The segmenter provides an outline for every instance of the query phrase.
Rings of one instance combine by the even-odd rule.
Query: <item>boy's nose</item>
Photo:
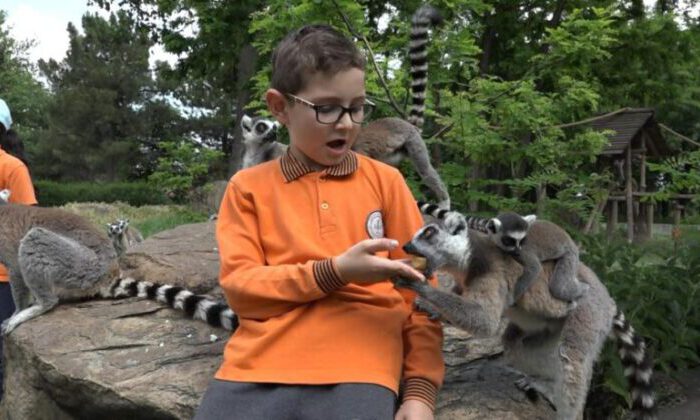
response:
[[[353,123],[349,112],[345,111],[344,111],[340,118],[336,123],[336,127],[341,128],[347,129],[351,127]]]

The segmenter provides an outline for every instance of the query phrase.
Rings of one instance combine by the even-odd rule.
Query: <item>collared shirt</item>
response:
[[[422,225],[422,219],[404,179],[395,168],[350,151],[339,165],[314,172],[289,153],[279,159],[240,171],[231,180],[221,204],[217,225],[217,238],[221,259],[220,283],[230,306],[240,317],[240,325],[227,344],[222,365],[216,375],[218,379],[239,381],[306,384],[326,384],[350,382],[376,383],[397,392],[400,379],[406,380],[405,399],[419,399],[433,406],[444,372],[441,349],[442,333],[439,324],[412,310],[413,293],[406,291],[397,291],[389,281],[361,285],[342,281],[334,266],[333,258],[362,240],[386,236],[405,244]],[[406,257],[401,249],[376,254],[394,259]]]
[[[0,149],[0,190],[9,189],[10,193],[9,201],[13,203],[18,203],[30,205],[37,204],[33,186],[28,169],[21,160]],[[8,282],[8,274],[5,267],[0,264],[0,282]]]

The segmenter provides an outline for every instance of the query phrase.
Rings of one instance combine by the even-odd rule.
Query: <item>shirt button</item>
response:
[[[320,207],[322,208],[320,209],[327,210],[329,208],[329,204],[327,202],[323,202]]]

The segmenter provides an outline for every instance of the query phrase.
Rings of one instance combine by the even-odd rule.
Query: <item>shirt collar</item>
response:
[[[294,157],[289,148],[286,153],[280,159],[281,170],[285,178],[286,182],[291,182],[313,171],[306,165]],[[358,169],[358,159],[354,151],[349,151],[345,156],[341,162],[336,165],[327,168],[322,172],[335,177],[339,177],[349,175]]]

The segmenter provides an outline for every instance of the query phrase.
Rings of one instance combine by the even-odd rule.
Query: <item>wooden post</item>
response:
[[[649,205],[642,205],[641,196],[636,200],[639,200],[638,205],[638,215],[637,225],[638,229],[636,229],[638,236],[638,241],[642,241],[651,238],[651,233],[652,227],[649,221]],[[646,150],[643,142],[644,140],[644,135],[642,135],[642,146],[640,151],[640,173],[639,192],[644,193],[646,190]]]
[[[651,238],[653,234],[654,214],[654,203],[650,202],[646,204],[646,221],[648,238]]]
[[[632,148],[630,143],[626,151],[625,173],[626,181],[626,191],[625,189],[627,208],[626,207],[627,218],[627,239],[628,243],[632,243],[634,239],[634,207],[632,185]]]
[[[608,211],[607,234],[607,238],[610,239],[612,238],[617,228],[618,220],[618,202],[615,200],[609,200],[608,205],[609,206]]]
[[[543,217],[545,204],[545,200],[547,199],[547,189],[546,184],[539,184],[536,189],[536,215],[539,217]]]

